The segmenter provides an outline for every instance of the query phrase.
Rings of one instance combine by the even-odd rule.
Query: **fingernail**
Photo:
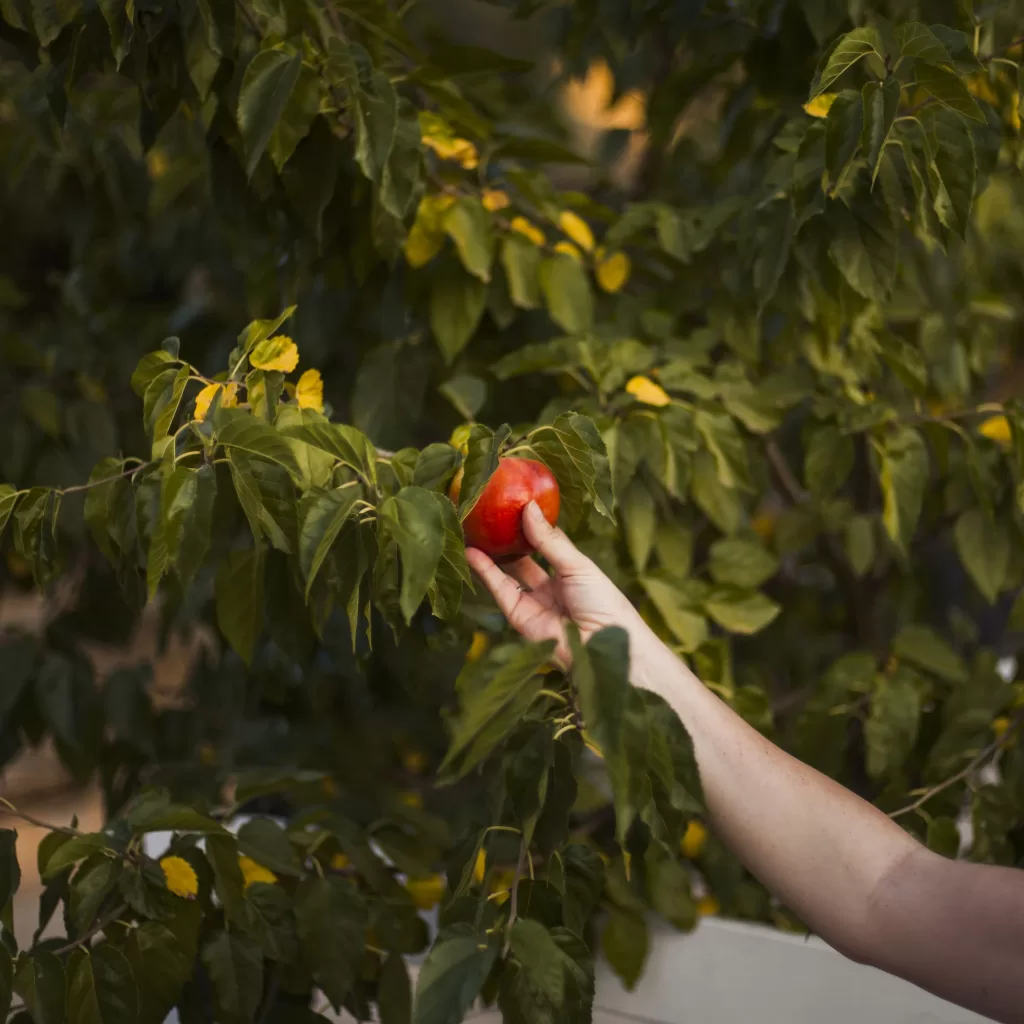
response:
[[[543,517],[543,514],[540,509],[538,504],[532,500],[525,505],[524,513],[535,520],[539,517]]]

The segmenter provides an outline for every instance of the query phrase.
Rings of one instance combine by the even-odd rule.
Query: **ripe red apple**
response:
[[[546,465],[532,459],[510,457],[499,460],[498,467],[463,524],[467,546],[478,548],[498,562],[511,561],[529,554],[533,549],[523,533],[521,521],[523,509],[531,500],[537,503],[548,522],[554,525],[557,521],[560,508],[560,492],[556,477]],[[460,470],[451,484],[450,497],[457,506],[464,472]]]

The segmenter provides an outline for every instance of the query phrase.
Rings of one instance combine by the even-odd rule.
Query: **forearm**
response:
[[[735,852],[751,872],[833,946],[858,959],[865,959],[871,938],[870,910],[872,894],[897,865],[919,847],[902,829],[868,803],[770,743],[713,694],[666,647],[652,637],[634,636],[634,683],[663,697],[678,715],[692,737],[713,827],[720,838]]]

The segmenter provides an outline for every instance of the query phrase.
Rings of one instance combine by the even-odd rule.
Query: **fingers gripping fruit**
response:
[[[513,457],[500,460],[498,467],[463,524],[467,546],[478,548],[497,561],[509,561],[528,555],[533,549],[524,535],[521,522],[523,509],[531,500],[536,501],[548,522],[553,525],[557,522],[560,506],[560,493],[556,478],[548,467],[538,461]],[[458,504],[463,474],[459,471],[452,483],[449,496]]]

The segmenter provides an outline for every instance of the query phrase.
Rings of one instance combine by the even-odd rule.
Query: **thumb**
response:
[[[544,516],[536,502],[532,501],[525,506],[522,518],[524,534],[532,546],[545,557],[557,573],[563,574],[579,570],[588,560],[575,546],[562,530],[551,525]]]

